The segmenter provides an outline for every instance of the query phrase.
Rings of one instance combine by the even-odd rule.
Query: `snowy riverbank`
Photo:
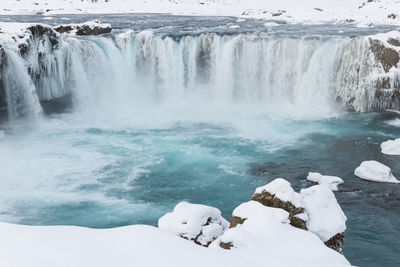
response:
[[[308,23],[325,22],[354,22],[361,26],[367,26],[371,24],[389,24],[400,25],[400,2],[389,0],[372,1],[362,0],[341,0],[333,1],[325,0],[321,1],[313,0],[287,0],[283,1],[267,0],[152,0],[148,1],[140,0],[98,0],[94,1],[68,0],[39,0],[35,1],[27,0],[2,0],[0,15],[31,14],[41,14],[45,15],[60,14],[109,13],[169,13],[177,15],[235,16],[247,18],[258,18]]]

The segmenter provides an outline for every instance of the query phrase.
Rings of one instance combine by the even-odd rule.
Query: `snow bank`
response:
[[[294,266],[322,267],[337,266],[348,266],[347,262],[342,255],[334,252],[330,253],[322,248],[318,243],[309,236],[305,234],[306,239],[299,239],[303,237],[299,235],[295,239],[301,241],[301,246],[296,248],[304,251],[304,255],[290,249],[295,249],[294,245],[287,247],[285,237],[291,236],[292,232],[288,232],[283,236],[278,238],[278,234],[270,233],[276,236],[277,246],[286,248],[281,251],[275,249],[271,251],[265,250],[252,251],[248,250],[228,250],[206,248],[194,244],[166,231],[150,226],[138,225],[109,229],[92,229],[80,227],[64,226],[28,226],[0,223],[0,266],[15,267],[106,267],[114,266],[123,267],[141,266],[150,267],[168,266],[179,267],[229,266],[233,267],[260,266],[260,259],[268,259],[268,264],[275,267]],[[301,255],[298,259],[292,255]]]
[[[390,168],[383,164],[373,160],[369,161],[366,161],[362,162],[360,166],[355,169],[354,174],[355,175],[362,179],[378,182],[396,183],[400,183],[392,173]]]
[[[319,173],[315,172],[309,172],[308,177],[307,175],[307,180],[310,181],[317,183],[321,185],[324,185],[331,189],[331,190],[336,191],[338,190],[338,185],[344,183],[344,182],[340,177],[334,176],[323,175]]]
[[[203,205],[195,204],[191,204],[186,202],[182,202],[177,204],[172,213],[168,213],[159,219],[158,224],[159,228],[167,230],[188,240],[192,240],[197,244],[207,246],[218,237],[222,235],[225,230],[229,227],[229,223],[221,216],[221,212],[215,208]]]
[[[316,234],[324,243],[337,234],[346,232],[346,221],[347,219],[339,205],[332,191],[325,186],[316,185],[309,188],[300,190],[300,194],[302,199],[302,203],[308,215],[309,219],[307,222],[307,226],[308,230]]]
[[[389,140],[381,144],[381,150],[383,154],[392,155],[400,155],[400,138],[393,140]]]
[[[343,245],[344,235],[346,228],[346,217],[340,207],[332,191],[324,185],[316,185],[306,189],[303,189],[298,193],[294,191],[289,182],[279,177],[266,185],[256,189],[252,199],[257,201],[266,206],[274,207],[283,209],[289,212],[289,217],[291,221],[291,225],[304,229],[301,222],[293,221],[295,219],[305,221],[306,229],[314,233],[324,242],[329,242],[331,247],[340,251]]]
[[[97,13],[169,13],[177,15],[217,15],[240,16],[248,18],[262,18],[274,20],[285,20],[291,22],[336,22],[357,21],[364,25],[369,25],[379,23],[400,25],[400,2],[392,0],[369,1],[363,0],[338,0],[334,1],[328,0],[287,0],[283,1],[269,0],[204,0],[200,1],[190,0],[161,0],[155,1],[133,0],[115,0],[111,1],[101,0],[94,1],[90,0],[38,0],[34,1],[28,0],[2,0],[0,14],[42,14],[46,16],[53,14],[74,14]]]
[[[211,247],[215,248],[219,247],[226,248],[233,252],[252,253],[256,254],[259,261],[262,261],[256,266],[261,266],[260,264],[267,266],[275,266],[273,259],[269,258],[266,254],[279,255],[289,255],[288,260],[298,259],[299,262],[294,261],[286,266],[308,266],[316,264],[318,261],[322,261],[322,267],[326,264],[339,265],[349,265],[346,259],[340,254],[326,247],[317,236],[310,232],[298,229],[289,224],[289,213],[281,209],[267,207],[255,201],[250,201],[242,204],[234,210],[233,215],[244,219],[243,223],[227,230],[220,239],[212,243]],[[301,263],[302,259],[308,259],[308,264]]]

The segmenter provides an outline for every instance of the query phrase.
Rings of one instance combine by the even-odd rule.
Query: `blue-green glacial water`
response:
[[[279,177],[289,180],[296,190],[313,185],[305,179],[309,171],[338,176],[345,180],[335,195],[348,218],[344,254],[354,266],[400,266],[400,185],[369,182],[353,176],[354,169],[364,160],[377,160],[392,168],[394,175],[400,178],[400,156],[387,156],[380,152],[380,142],[400,137],[400,115],[394,112],[368,113],[348,112],[333,99],[346,98],[351,84],[342,84],[343,80],[350,81],[351,65],[360,63],[348,55],[363,55],[367,50],[364,39],[350,38],[392,29],[386,25],[366,30],[346,25],[277,25],[267,29],[263,21],[238,21],[234,18],[194,18],[142,15],[104,15],[101,19],[116,26],[116,34],[102,37],[64,38],[59,53],[44,63],[53,66],[58,64],[53,73],[40,76],[45,85],[54,85],[53,77],[64,87],[41,87],[30,104],[37,114],[28,118],[19,118],[19,107],[14,109],[9,123],[1,126],[6,136],[0,140],[0,220],[31,225],[73,225],[104,228],[135,224],[157,225],[157,220],[182,200],[218,207],[228,221],[235,206],[250,199],[255,188]],[[62,95],[66,91],[71,93],[73,105],[66,112],[44,116],[38,101]],[[87,20],[91,16],[56,16],[49,18],[38,16],[0,16],[0,21],[39,22],[54,24]],[[357,100],[349,106],[356,110],[367,110],[368,99],[353,97]],[[7,78],[15,84],[29,76],[9,71]],[[9,66],[24,66],[15,55]]]

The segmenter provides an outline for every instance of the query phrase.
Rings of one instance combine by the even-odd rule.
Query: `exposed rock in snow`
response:
[[[385,72],[389,72],[389,70],[393,67],[397,67],[397,65],[399,61],[399,56],[398,51],[392,48],[388,47],[386,47],[384,43],[381,41],[370,38],[370,48],[371,50],[374,54],[377,61],[381,63]],[[397,42],[397,39],[389,39],[392,40],[396,40]]]
[[[324,185],[317,185],[300,191],[300,193],[295,192],[288,181],[279,178],[264,186],[257,188],[252,199],[266,206],[284,209],[289,213],[290,224],[298,228],[311,231],[319,237],[329,247],[338,251],[341,251],[344,241],[344,233],[346,229],[346,217],[338,204],[333,192],[329,188]]]
[[[233,251],[254,252],[261,255],[261,259],[266,252],[274,254],[288,253],[295,258],[308,258],[317,259],[321,257],[327,259],[332,264],[348,264],[344,257],[340,254],[326,247],[320,239],[313,233],[296,228],[290,225],[289,213],[282,209],[267,207],[255,201],[249,201],[238,206],[233,212],[232,218],[240,218],[241,222],[227,230],[218,240],[212,243],[210,247],[219,247]]]
[[[110,24],[104,24],[99,21],[95,20],[94,21],[90,21],[80,24],[69,24],[61,25],[54,27],[54,30],[62,34],[76,35],[81,36],[93,35],[97,35],[109,33],[113,30]]]
[[[298,228],[307,230],[306,224],[306,220],[304,220],[300,217],[296,216],[304,213],[304,209],[301,205],[301,200],[298,194],[294,191],[289,182],[283,179],[279,178],[266,185],[262,187],[257,188],[252,198],[252,199],[266,206],[280,208],[288,212],[289,212],[290,224]]]
[[[343,183],[344,182],[340,177],[334,176],[323,175],[319,173],[313,172],[309,172],[308,177],[307,175],[307,180],[310,181],[320,184],[320,185],[324,185],[331,189],[331,190],[336,191],[338,190],[338,185]]]
[[[354,174],[355,175],[362,179],[378,182],[395,183],[400,183],[392,173],[390,168],[387,166],[383,164],[373,160],[369,161],[366,161],[362,162],[360,166],[355,169]]]
[[[191,240],[198,245],[207,246],[213,241],[223,234],[224,231],[228,228],[229,224],[221,215],[221,213],[218,209],[204,205],[192,204],[186,202],[182,202],[177,204],[172,213],[168,213],[159,219],[158,223],[158,227],[174,233],[186,239]]]
[[[392,155],[400,155],[400,138],[398,138],[394,140],[389,140],[381,144],[381,150],[383,154]]]

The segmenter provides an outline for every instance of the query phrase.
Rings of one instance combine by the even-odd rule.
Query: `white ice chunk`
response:
[[[381,144],[381,150],[383,154],[392,155],[400,155],[400,138],[398,138],[394,140],[389,140]]]
[[[343,183],[344,182],[340,177],[334,176],[323,175],[319,173],[315,172],[309,172],[307,179],[309,181],[315,182],[321,185],[324,185],[331,189],[331,190],[336,191],[338,190],[338,185]]]
[[[383,164],[373,160],[369,161],[366,161],[362,162],[360,166],[355,169],[354,174],[355,175],[362,179],[378,182],[396,183],[400,183],[392,173],[390,168]]]

